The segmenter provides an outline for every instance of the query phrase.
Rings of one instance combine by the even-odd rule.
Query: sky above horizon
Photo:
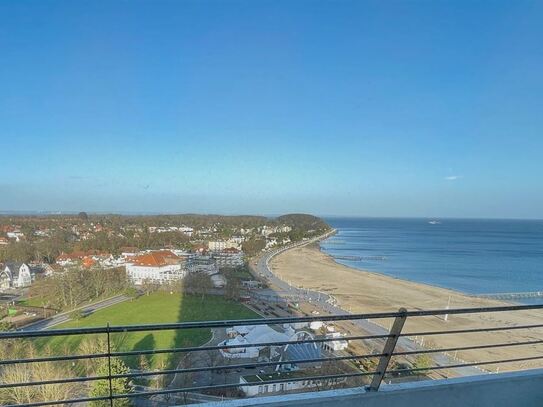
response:
[[[88,1],[0,1],[0,211],[179,212],[240,214],[271,214],[305,212],[318,215],[543,218],[543,1]]]

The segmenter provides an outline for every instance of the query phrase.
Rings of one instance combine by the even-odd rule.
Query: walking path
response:
[[[79,310],[85,314],[89,314],[101,309],[123,302],[129,299],[130,297],[123,295],[118,295],[94,303],[82,306],[66,312],[60,313],[52,317],[35,322],[20,328],[19,331],[31,331],[44,330],[68,321],[71,320],[71,313]]]

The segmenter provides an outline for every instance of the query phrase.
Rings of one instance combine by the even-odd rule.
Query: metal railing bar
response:
[[[541,356],[527,357],[487,361],[477,362],[473,362],[461,364],[447,365],[437,366],[433,366],[425,368],[414,368],[406,369],[390,370],[387,374],[416,372],[423,371],[440,370],[452,368],[459,368],[477,366],[497,364],[510,363],[526,361],[534,360],[543,359],[543,355]]]
[[[320,376],[310,376],[294,378],[278,379],[246,384],[234,383],[215,385],[190,387],[188,388],[161,390],[146,392],[137,392],[122,394],[114,394],[111,398],[116,399],[133,398],[143,396],[161,395],[168,394],[191,392],[215,389],[234,388],[234,387],[260,385],[275,384],[308,380],[328,380],[355,377],[360,377],[377,374],[379,372],[358,372],[354,373]],[[102,396],[98,397],[62,400],[10,405],[4,407],[36,407],[52,405],[68,404],[95,401],[100,401],[111,400],[109,396]]]
[[[461,347],[444,348],[434,349],[424,349],[412,351],[406,351],[396,352],[392,353],[392,356],[403,356],[420,354],[437,353],[444,352],[461,351],[482,349],[491,348],[511,347],[516,346],[531,345],[542,344],[543,340],[533,340],[535,341],[530,341],[511,343],[485,344],[487,345],[476,345]]]
[[[235,349],[270,346],[275,346],[292,345],[308,343],[324,343],[338,340],[338,338],[331,337],[319,338],[295,341],[265,342],[249,344],[190,347],[165,349],[145,350],[111,352],[111,357],[120,357],[146,355],[170,353],[184,353],[200,351],[209,351],[225,349]],[[107,353],[101,354],[70,355],[64,356],[52,356],[36,358],[16,359],[0,360],[0,365],[7,365],[29,363],[68,361],[103,358],[107,358]],[[389,338],[391,334],[384,334],[382,335],[346,336],[339,338],[342,340],[363,340]]]
[[[484,328],[462,329],[458,330],[436,331],[429,331],[413,332],[403,333],[399,336],[405,337],[420,336],[443,335],[449,334],[468,333],[488,332],[513,330],[526,329],[543,328],[543,324],[535,324],[531,325],[509,326],[496,327]]]
[[[139,325],[113,326],[109,328],[110,333],[119,333],[185,329],[210,328],[226,328],[238,325],[277,325],[296,322],[331,321],[345,321],[365,319],[376,319],[395,318],[403,315],[407,317],[415,317],[480,313],[502,312],[543,309],[543,304],[533,304],[531,305],[518,305],[504,306],[430,310],[420,310],[408,311],[404,314],[397,312],[387,312],[363,314],[333,315],[273,318],[263,319],[247,319],[223,321],[205,321]],[[107,327],[97,327],[93,328],[70,328],[42,331],[9,331],[0,333],[0,339],[7,339],[33,337],[62,336],[86,334],[107,334]]]
[[[410,368],[387,371],[386,366],[381,366],[384,358],[421,354],[543,344],[543,340],[536,340],[433,349],[426,349],[394,352],[396,345],[395,341],[399,337],[502,331],[524,329],[542,328],[543,324],[471,329],[401,333],[401,327],[391,334],[341,337],[341,340],[360,340],[388,338],[387,344],[394,342],[390,349],[385,348],[382,353],[306,359],[262,362],[168,370],[113,374],[111,370],[111,357],[116,357],[163,353],[187,352],[209,350],[248,348],[264,346],[276,346],[335,341],[339,338],[316,338],[304,340],[252,344],[226,345],[118,352],[112,352],[110,346],[110,333],[118,333],[190,329],[223,328],[239,325],[278,325],[292,322],[369,320],[373,319],[396,318],[395,324],[401,319],[412,317],[532,310],[543,309],[543,304],[517,305],[495,307],[406,311],[358,314],[296,317],[262,319],[192,322],[121,326],[112,326],[89,328],[72,328],[44,331],[11,331],[0,333],[0,339],[29,338],[93,334],[108,334],[108,354],[97,354],[58,356],[0,361],[0,365],[53,361],[83,360],[108,357],[110,363],[108,375],[62,378],[22,383],[0,383],[0,389],[59,384],[92,382],[100,380],[109,381],[109,395],[76,399],[31,403],[22,405],[30,407],[108,400],[113,406],[113,400],[117,399],[237,387],[256,386],[309,380],[323,382],[344,378],[366,376],[380,377],[391,374],[424,372],[428,371],[521,362],[543,359],[543,355],[536,356],[463,363],[419,368]],[[270,380],[244,384],[238,383],[231,383],[149,391],[114,394],[112,388],[112,380],[116,379],[209,371],[227,370],[296,364],[366,359],[367,358],[381,358],[377,371],[345,373],[329,375],[289,377]],[[247,376],[257,376],[258,374],[247,372]]]
[[[112,399],[130,398],[142,396],[190,392],[214,389],[238,387],[272,384],[310,380],[329,380],[333,379],[375,375],[380,373],[377,370],[370,372],[361,372],[345,374],[318,376],[308,376],[304,377],[280,379],[243,384],[238,383],[192,387],[177,389],[162,390],[147,392],[138,392],[123,394],[113,394]],[[508,359],[487,361],[468,363],[438,366],[434,366],[426,368],[422,368],[400,369],[388,371],[386,374],[410,373],[422,371],[439,370],[484,365],[510,363],[534,360],[543,359],[543,355],[534,357],[514,358]],[[109,400],[110,396],[103,396],[104,397],[85,398],[43,402],[22,404],[17,405],[24,407],[33,407],[93,401],[105,400]],[[107,380],[107,377],[96,377],[92,380]],[[36,382],[31,385],[37,385],[41,383]],[[48,382],[40,384],[53,384]]]
[[[74,399],[70,399],[50,401],[38,402],[19,404],[2,405],[2,407],[38,407],[43,406],[58,405],[78,403],[88,402],[95,401],[103,401],[111,399],[109,396],[98,396],[96,397],[90,397]]]
[[[258,362],[247,364],[224,365],[209,367],[200,367],[181,369],[175,369],[156,371],[150,371],[133,373],[115,374],[111,375],[112,379],[123,378],[128,378],[150,376],[154,376],[183,373],[192,373],[206,371],[210,371],[254,368],[272,366],[278,366],[291,364],[306,363],[328,362],[339,361],[375,358],[385,356],[384,354],[369,354],[365,355],[353,355],[336,357],[307,359],[266,362]]]
[[[21,387],[26,387],[42,385],[59,384],[75,383],[92,381],[103,380],[108,380],[109,376],[105,375],[106,376],[94,376],[76,377],[61,379],[45,380],[41,381],[29,382],[7,383],[0,383],[0,389],[4,388]]]
[[[267,342],[253,343],[249,344],[229,345],[206,346],[198,347],[190,347],[166,349],[117,352],[112,352],[112,356],[136,356],[144,354],[173,353],[189,352],[218,350],[223,349],[237,349],[257,347],[291,345],[307,343],[318,343],[335,341],[340,340],[363,340],[387,338],[391,336],[390,334],[384,334],[380,335],[347,336],[339,338],[330,337],[328,338],[318,338],[296,341],[287,341]]]
[[[401,315],[395,319],[390,330],[392,336],[386,341],[382,352],[385,356],[379,359],[377,369],[381,373],[373,376],[372,381],[368,389],[370,391],[378,391],[390,363],[393,353],[396,348],[397,342],[399,340],[399,336],[407,319],[405,315],[407,311],[405,308],[400,308]]]
[[[170,353],[184,353],[200,351],[209,351],[225,349],[238,349],[255,347],[292,345],[306,343],[323,343],[337,340],[339,338],[329,337],[327,338],[318,338],[296,341],[266,342],[250,344],[208,346],[200,347],[190,347],[166,349],[144,350],[115,352],[111,352],[111,357],[120,357],[146,355]],[[427,331],[407,333],[400,334],[401,337],[426,336],[462,333],[470,333],[513,330],[539,328],[543,328],[543,324],[537,324],[533,325],[526,325],[511,327],[482,328],[444,331]],[[0,366],[5,365],[30,363],[65,361],[106,358],[107,354],[102,354],[71,355],[65,356],[54,356],[35,358],[0,360]],[[340,338],[342,340],[359,340],[382,339],[390,337],[390,333],[380,335],[345,336]],[[467,350],[465,349],[457,349],[447,348],[440,351]]]
[[[379,372],[374,371],[369,372],[360,372],[343,374],[320,376],[311,376],[292,378],[278,379],[246,384],[234,383],[215,385],[190,387],[186,388],[176,389],[161,390],[146,392],[141,392],[129,393],[125,395],[114,395],[113,399],[126,398],[131,398],[146,395],[146,396],[177,393],[192,392],[207,390],[229,388],[238,387],[255,386],[293,382],[297,382],[307,380],[327,380],[374,375]]]
[[[534,304],[530,305],[514,305],[506,306],[484,307],[461,308],[451,309],[423,310],[406,311],[406,316],[410,317],[437,316],[442,315],[455,315],[464,314],[481,313],[504,312],[513,311],[532,310],[543,309],[543,304]],[[396,316],[400,316],[401,312],[395,312]]]
[[[82,360],[91,359],[106,358],[108,354],[87,354],[83,355],[56,356],[42,357],[36,358],[16,359],[0,360],[0,366],[5,365],[9,365],[27,363],[52,362],[63,361],[67,361]]]
[[[182,373],[191,373],[205,371],[211,371],[237,369],[244,368],[253,368],[271,366],[276,366],[299,363],[308,363],[327,362],[347,360],[353,360],[375,358],[385,356],[382,354],[366,354],[362,355],[352,355],[336,357],[304,359],[296,360],[263,362],[259,362],[244,364],[224,365],[208,367],[201,367],[182,369],[173,369],[157,371],[150,371],[133,373],[115,374],[100,376],[90,376],[40,381],[33,382],[5,383],[0,384],[0,388],[17,387],[26,387],[42,385],[59,384],[63,384],[75,382],[81,382],[114,379],[164,375]]]

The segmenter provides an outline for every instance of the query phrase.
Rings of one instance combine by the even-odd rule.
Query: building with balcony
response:
[[[212,256],[216,263],[219,268],[233,268],[243,266],[244,262],[244,255],[242,251],[235,248],[225,248],[224,250],[217,252],[213,252]]]

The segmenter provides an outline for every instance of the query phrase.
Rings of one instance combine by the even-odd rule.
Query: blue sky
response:
[[[0,1],[0,210],[127,211],[275,214],[289,212],[366,216],[490,217],[543,218],[543,1],[108,1],[13,1]]]

